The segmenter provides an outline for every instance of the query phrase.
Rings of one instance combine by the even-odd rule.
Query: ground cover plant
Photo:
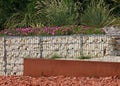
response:
[[[62,35],[81,34],[104,34],[104,31],[101,29],[107,26],[119,26],[120,24],[120,18],[119,11],[120,5],[119,1],[115,0],[111,1],[99,0],[89,0],[85,1],[77,0],[48,0],[50,1],[44,0],[30,0],[22,1],[24,0],[18,1],[12,0],[7,2],[3,0],[1,0],[0,3],[0,19],[1,17],[0,24],[0,30],[2,30],[0,35],[11,35],[11,33],[3,34],[4,30],[8,32],[12,32],[12,35],[57,35]],[[32,30],[32,32],[27,32],[27,34],[23,32],[18,30],[18,33],[16,30],[17,28],[21,28],[21,30],[26,30],[26,28],[31,28]],[[36,33],[36,27],[37,29],[39,33]],[[9,5],[9,8],[5,6]],[[85,28],[83,27],[87,27],[87,29]],[[45,30],[46,28],[46,32]]]
[[[30,27],[26,28],[22,28],[10,29],[5,29],[1,31],[0,32],[1,37],[2,36],[6,35],[7,36],[36,36],[34,35],[39,36],[49,36],[62,35],[66,35],[81,34],[104,34],[105,33],[103,29],[99,28],[95,28],[83,26],[62,26],[48,27],[44,26],[41,28],[36,27],[34,28]]]
[[[63,57],[57,54],[53,54],[50,59],[58,59],[63,58]]]

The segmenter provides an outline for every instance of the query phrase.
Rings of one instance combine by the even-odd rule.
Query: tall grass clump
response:
[[[37,13],[36,12],[35,6],[35,2],[31,2],[33,3],[28,4],[26,8],[27,9],[22,10],[24,11],[19,11],[12,14],[5,23],[4,26],[5,24],[5,28],[11,28],[9,29],[13,28],[17,28],[21,27],[19,28],[24,27],[30,27],[32,25],[33,26],[37,26],[37,25],[40,21],[40,19]]]
[[[39,0],[39,2],[38,0],[36,4],[38,5],[36,7],[38,11],[37,10],[38,15],[39,13],[42,21],[42,22],[48,26],[58,26],[71,25],[75,25],[77,23],[78,13],[79,4],[74,2],[73,0],[48,0],[50,1],[46,0]]]
[[[84,12],[81,17],[81,21],[82,25],[88,26],[102,28],[100,27],[108,26],[112,24],[113,24],[113,23],[116,19],[115,18],[112,14],[112,10],[115,8],[109,9],[109,6],[105,4],[104,0],[91,0],[90,4],[89,4]]]
[[[63,58],[63,57],[57,54],[53,54],[50,59],[58,59]]]

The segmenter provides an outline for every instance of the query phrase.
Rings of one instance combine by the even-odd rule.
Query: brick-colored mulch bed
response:
[[[28,76],[0,76],[0,86],[120,86],[120,79],[116,77],[98,77],[100,78],[96,77],[71,77],[59,76],[43,77],[43,76],[36,78]]]

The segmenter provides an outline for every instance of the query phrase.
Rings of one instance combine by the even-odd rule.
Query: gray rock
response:
[[[106,34],[112,35],[111,34],[115,35],[119,34],[117,35],[120,35],[120,27],[110,26],[112,27],[105,27],[103,28]]]

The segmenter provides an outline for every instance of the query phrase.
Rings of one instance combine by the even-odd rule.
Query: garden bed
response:
[[[91,77],[72,77],[58,76],[44,77],[42,76],[37,78],[26,76],[1,76],[0,79],[0,86],[119,86],[120,84],[120,79],[116,77],[93,77],[89,78]]]

